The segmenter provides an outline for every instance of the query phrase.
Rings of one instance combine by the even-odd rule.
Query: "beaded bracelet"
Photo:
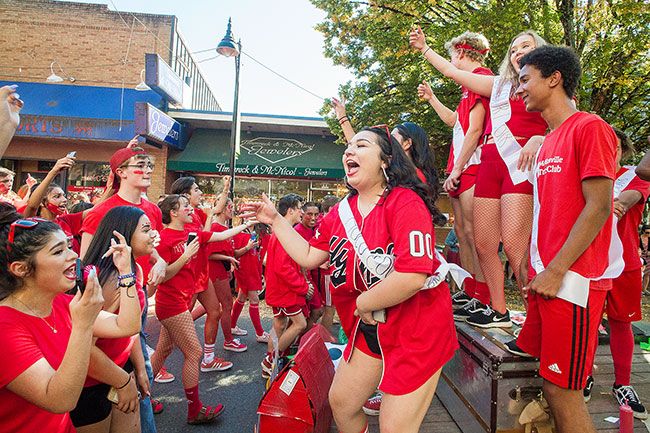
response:
[[[118,281],[125,280],[123,279],[135,278],[136,276],[137,275],[133,272],[130,272],[132,273],[122,275],[118,275],[117,277]]]

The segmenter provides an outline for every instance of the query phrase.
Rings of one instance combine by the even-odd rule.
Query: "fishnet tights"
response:
[[[162,328],[155,352],[151,358],[151,362],[154,376],[158,373],[165,360],[171,353],[175,345],[182,352],[184,359],[182,373],[182,381],[184,389],[192,388],[198,385],[199,371],[199,365],[201,361],[202,351],[190,312],[185,312],[167,319],[161,320]]]

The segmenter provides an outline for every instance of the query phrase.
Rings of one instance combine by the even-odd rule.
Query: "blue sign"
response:
[[[178,104],[183,104],[183,88],[184,82],[162,58],[157,54],[150,54],[148,52],[145,56],[145,66],[146,70],[145,77],[145,83],[162,96],[169,101]]]
[[[160,145],[165,144],[176,149],[181,150],[185,149],[185,144],[181,139],[181,124],[158,109],[147,103],[141,102],[135,104],[135,133],[143,136],[148,140]]]

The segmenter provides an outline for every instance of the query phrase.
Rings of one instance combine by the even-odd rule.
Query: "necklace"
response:
[[[57,329],[42,317],[39,316],[38,313],[29,306],[14,296],[13,299],[15,300],[28,309],[35,316],[41,319],[52,331],[52,332],[56,334],[58,332]],[[52,309],[52,317],[54,320],[54,309]]]

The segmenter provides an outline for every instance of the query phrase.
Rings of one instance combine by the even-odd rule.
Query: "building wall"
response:
[[[44,81],[50,74],[50,62],[57,61],[66,73],[60,72],[55,64],[55,72],[62,77],[74,77],[77,84],[113,87],[120,87],[123,79],[127,87],[133,87],[140,82],[140,72],[144,67],[144,53],[157,53],[169,63],[171,56],[169,49],[173,16],[134,13],[137,20],[129,13],[109,11],[107,5],[74,3],[49,0],[3,0],[0,4],[0,51],[3,55],[0,77],[20,81]]]

